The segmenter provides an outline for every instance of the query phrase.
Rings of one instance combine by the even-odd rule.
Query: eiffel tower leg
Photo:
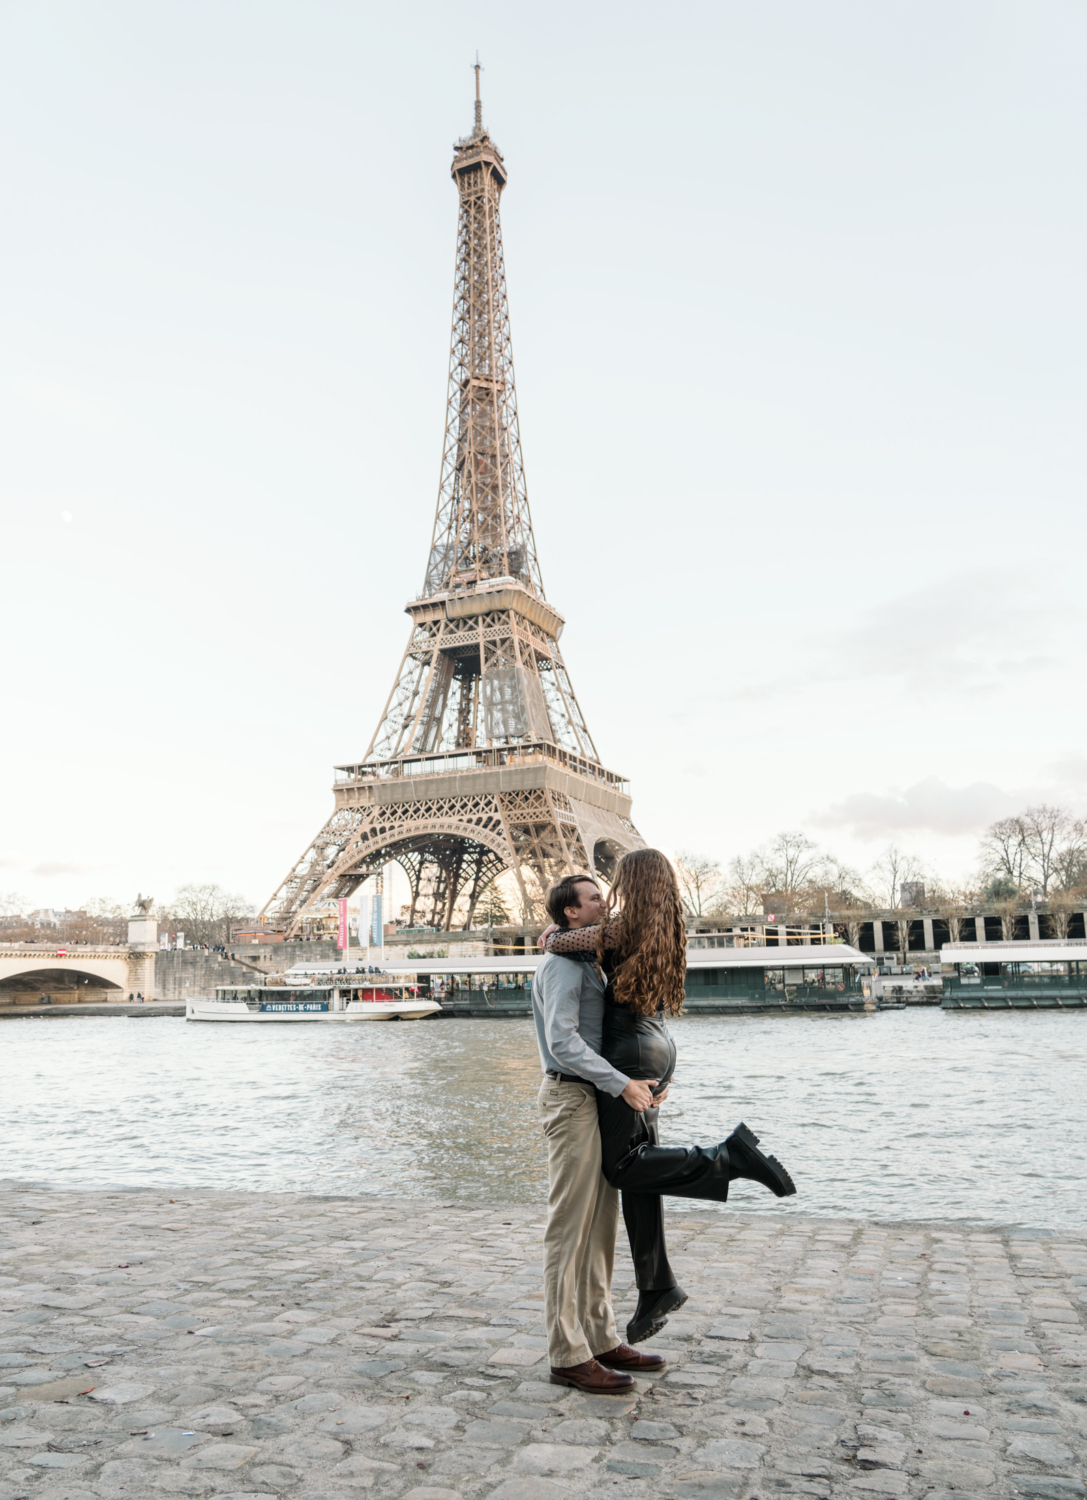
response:
[[[530,903],[528,891],[526,887],[522,865],[520,843],[514,821],[515,815],[511,798],[501,796],[497,799],[501,824],[506,843],[511,852],[509,863],[518,885],[521,901],[522,920],[527,922],[529,918]]]
[[[416,851],[411,851],[400,854],[397,861],[404,870],[409,882],[410,900],[408,926],[415,926],[416,910],[419,901],[421,856]]]
[[[468,913],[465,917],[465,932],[470,932],[472,924],[472,916],[475,916],[475,905],[480,897],[480,892],[483,887],[483,871],[486,866],[486,855],[481,851],[475,858],[475,869],[472,873],[472,882],[468,892]]]
[[[444,873],[440,864],[427,854],[421,861],[419,875],[419,914],[421,925],[440,928],[440,912],[444,904]]]
[[[463,930],[471,930],[476,906],[483,887],[491,881],[500,870],[501,867],[488,850],[481,850],[476,856],[474,863],[474,870],[471,875],[471,883],[468,889],[468,900],[466,920],[463,925]]]
[[[444,930],[451,930],[455,905],[461,888],[464,857],[463,846],[448,850],[445,861],[446,881],[445,902],[442,925]]]

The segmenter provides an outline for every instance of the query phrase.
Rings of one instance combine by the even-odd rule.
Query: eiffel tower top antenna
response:
[[[477,49],[475,62],[473,66],[475,74],[475,115],[474,120],[476,133],[481,134],[483,130],[481,97],[480,74],[482,67]]]

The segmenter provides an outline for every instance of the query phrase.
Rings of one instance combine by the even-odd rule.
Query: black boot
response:
[[[682,1306],[689,1298],[682,1288],[677,1285],[669,1288],[640,1290],[636,1310],[626,1329],[626,1343],[635,1344],[653,1336],[663,1328],[668,1320],[667,1315]]]
[[[775,1157],[763,1154],[758,1148],[758,1139],[742,1121],[724,1144],[728,1152],[730,1180],[737,1178],[744,1178],[757,1181],[768,1188],[778,1197],[795,1195],[796,1189],[789,1173]]]

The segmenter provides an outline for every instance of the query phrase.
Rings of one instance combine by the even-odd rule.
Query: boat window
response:
[[[784,971],[781,969],[768,969],[764,970],[765,980],[765,988],[769,990],[776,990],[781,991],[784,987]]]

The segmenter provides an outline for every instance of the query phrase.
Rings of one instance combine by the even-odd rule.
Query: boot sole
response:
[[[665,1327],[668,1321],[668,1314],[681,1308],[688,1299],[688,1294],[676,1287],[673,1299],[663,1298],[661,1302],[648,1320],[644,1319],[639,1323],[632,1319],[628,1324],[626,1330],[626,1343],[633,1345],[653,1337]]]
[[[636,1386],[636,1382],[632,1376],[629,1377],[629,1384],[623,1383],[609,1388],[595,1387],[564,1377],[553,1374],[549,1377],[550,1383],[562,1386],[566,1386],[581,1390],[590,1395],[617,1395],[626,1393]],[[614,1372],[618,1374],[625,1374],[628,1372]]]
[[[773,1156],[762,1153],[758,1148],[759,1138],[742,1122],[737,1126],[731,1138],[736,1140],[753,1152],[768,1169],[776,1183],[770,1185],[770,1190],[780,1197],[795,1195],[797,1190],[788,1170]]]

